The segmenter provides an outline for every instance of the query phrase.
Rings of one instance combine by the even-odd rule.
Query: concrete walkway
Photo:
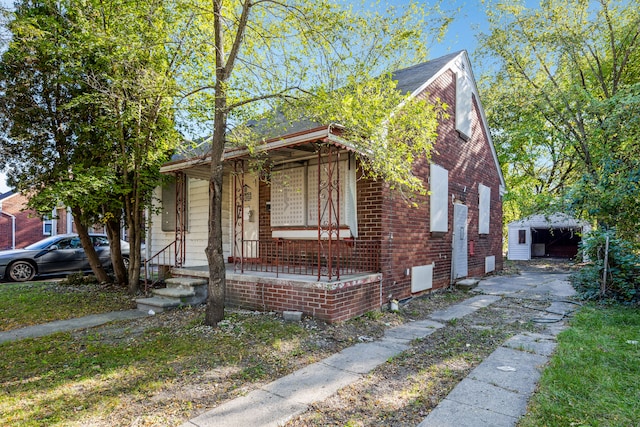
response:
[[[342,388],[357,381],[390,358],[408,349],[413,339],[426,337],[444,326],[443,322],[466,316],[505,297],[518,297],[540,299],[566,298],[573,294],[573,290],[566,280],[566,275],[526,273],[520,276],[494,277],[484,281],[474,291],[480,294],[441,311],[435,312],[427,319],[406,324],[387,330],[383,338],[375,342],[358,344],[330,357],[268,384],[241,397],[227,402],[184,423],[181,427],[222,427],[242,425],[251,426],[279,426],[308,409],[313,403],[321,402]],[[542,369],[555,347],[555,335],[564,328],[564,315],[576,308],[573,304],[556,302],[540,321],[548,321],[547,334],[521,334],[510,339],[487,358],[440,403],[418,426],[459,427],[514,426],[519,418],[525,413],[527,402],[534,390]]]
[[[147,313],[133,309],[134,310],[119,311],[93,315],[83,317],[57,321],[3,332],[0,332],[0,343],[28,338],[32,338],[44,336],[59,332],[63,332],[88,328],[101,325],[112,321],[139,318],[149,315]]]
[[[450,393],[417,427],[510,427],[515,426],[519,418],[525,414],[528,401],[534,391],[542,370],[556,346],[555,336],[566,327],[565,318],[576,309],[576,305],[565,300],[575,294],[565,274],[525,273],[519,276],[498,276],[482,281],[474,291],[497,296],[548,300],[552,301],[546,312],[534,321],[545,324],[545,334],[523,333],[511,338],[489,356],[462,381]]]

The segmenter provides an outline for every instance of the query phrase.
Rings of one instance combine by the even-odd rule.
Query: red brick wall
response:
[[[255,277],[238,275],[227,278],[226,304],[266,311],[301,311],[306,315],[311,316],[330,322],[348,320],[380,307],[380,275],[371,275],[364,279],[327,283],[321,283],[294,281],[283,279],[273,280]]]
[[[433,101],[436,97],[448,105],[448,117],[441,120],[431,160],[419,159],[414,166],[414,175],[422,177],[425,188],[429,189],[430,161],[449,171],[448,232],[433,234],[429,231],[430,221],[430,200],[428,195],[416,195],[409,203],[399,194],[390,190],[386,184],[359,176],[357,184],[358,239],[381,241],[380,268],[382,275],[382,290],[379,283],[359,284],[340,290],[321,290],[290,284],[273,284],[227,280],[230,303],[247,307],[280,311],[295,310],[331,321],[348,319],[380,306],[392,298],[401,299],[411,295],[411,274],[404,273],[413,267],[434,264],[433,289],[449,286],[451,278],[453,206],[451,195],[468,206],[468,276],[483,276],[486,256],[495,255],[496,270],[502,270],[502,207],[499,176],[475,98],[471,139],[464,141],[455,130],[456,79],[454,72],[448,71],[436,80],[427,90]],[[491,188],[490,234],[481,236],[478,231],[479,183]],[[260,195],[260,239],[271,239],[270,214],[263,208],[269,199],[269,188],[261,182]]]
[[[23,210],[26,206],[28,200],[26,196],[18,193],[1,200],[3,214],[0,214],[0,250],[10,249],[12,244],[12,219],[3,213],[8,213],[16,217],[15,224],[15,244],[16,248],[21,248],[44,238],[42,221],[33,210]]]
[[[438,137],[432,153],[431,161],[449,170],[449,192],[468,206],[468,239],[473,248],[473,254],[468,253],[469,276],[483,276],[485,267],[485,256],[496,256],[496,270],[502,269],[502,204],[499,192],[500,180],[477,105],[474,99],[474,117],[472,123],[472,137],[464,142],[455,129],[455,73],[447,71],[427,89],[432,99],[438,98],[448,106],[449,117],[442,120],[438,128]],[[435,263],[433,282],[434,289],[449,286],[451,270],[453,207],[450,199],[448,214],[449,232],[433,236],[429,231],[430,217],[428,196],[417,196],[412,200],[418,207],[411,207],[400,195],[383,189],[384,199],[382,211],[383,243],[388,249],[382,253],[383,291],[383,303],[391,297],[399,299],[409,296],[411,292],[411,276],[404,273],[408,268]],[[478,235],[478,187],[480,183],[491,188],[490,235]],[[421,158],[414,166],[414,174],[423,178],[423,183],[428,189],[429,161]]]

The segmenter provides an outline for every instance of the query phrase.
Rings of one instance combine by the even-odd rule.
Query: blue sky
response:
[[[479,75],[479,65],[474,62],[474,54],[477,44],[475,34],[479,31],[487,29],[487,20],[481,0],[469,0],[465,1],[455,0],[445,1],[443,8],[454,9],[460,8],[449,28],[449,30],[440,44],[429,44],[432,46],[429,55],[432,59],[453,52],[465,49],[470,53],[473,67],[477,78]],[[408,4],[408,0],[382,0],[382,5],[395,5],[399,7]],[[4,174],[0,171],[0,194],[9,190],[5,182]],[[11,4],[11,0],[0,0],[1,5]]]

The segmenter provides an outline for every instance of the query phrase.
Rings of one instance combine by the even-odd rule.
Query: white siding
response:
[[[527,260],[531,259],[531,232],[529,227],[523,227],[508,225],[508,260]],[[519,243],[519,230],[524,230],[526,238],[525,243]]]
[[[187,185],[188,194],[187,199],[187,220],[188,228],[185,234],[185,267],[206,265],[208,261],[205,253],[208,237],[208,181],[190,178]],[[162,217],[159,212],[151,216],[151,225],[150,252],[150,256],[154,255],[175,240],[175,231],[165,232],[161,228]],[[223,250],[226,258],[230,254],[229,205],[228,197],[223,197],[223,222],[222,226],[223,238]],[[162,190],[158,187],[154,192],[157,203],[161,203]],[[225,177],[223,191],[228,195],[228,177]]]
[[[188,227],[185,237],[185,249],[186,249],[184,266],[188,267],[206,265],[207,261],[205,251],[207,245],[208,233],[208,181],[190,178],[188,182],[188,195],[187,199]]]
[[[430,168],[430,232],[448,232],[448,171],[437,165],[431,163]]]

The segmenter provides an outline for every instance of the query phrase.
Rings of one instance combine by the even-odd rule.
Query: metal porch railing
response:
[[[243,241],[243,251],[244,257],[233,259],[235,272],[265,272],[279,274],[289,274],[315,276],[320,278],[339,279],[341,275],[379,272],[380,241],[349,239],[331,241],[331,249],[327,240],[283,240],[275,239],[271,241],[249,240]]]
[[[148,259],[144,260],[144,277],[145,293],[147,293],[148,289],[155,284],[166,279],[172,267],[176,266],[176,249],[177,241],[173,241]]]

